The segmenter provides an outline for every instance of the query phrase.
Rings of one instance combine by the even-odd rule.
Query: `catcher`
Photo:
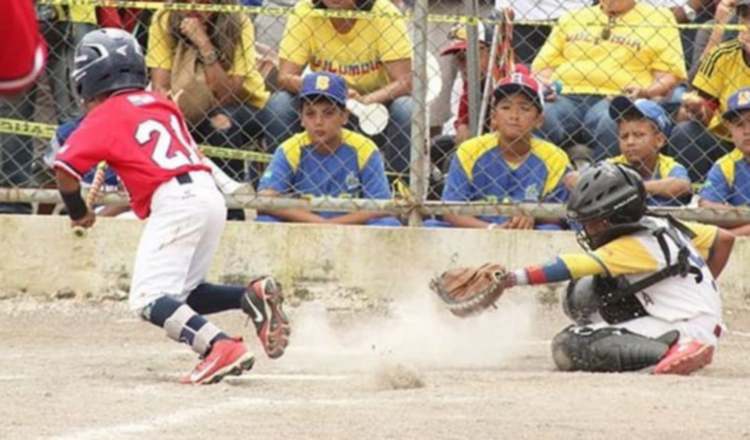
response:
[[[501,266],[488,264],[477,268],[454,269],[433,280],[431,286],[455,315],[465,316],[480,312],[493,305],[506,288],[522,285],[536,285],[570,280],[563,302],[564,313],[576,323],[565,328],[552,339],[552,352],[555,365],[562,371],[622,372],[653,368],[654,374],[689,374],[711,363],[714,351],[723,328],[721,300],[715,279],[722,271],[729,257],[734,241],[732,234],[717,227],[694,223],[682,223],[668,216],[659,216],[646,212],[646,194],[640,174],[625,165],[602,162],[582,172],[567,204],[569,220],[578,226],[579,241],[585,253],[562,254],[548,264],[507,271]]]

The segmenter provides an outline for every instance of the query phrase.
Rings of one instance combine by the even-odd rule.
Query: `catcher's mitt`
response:
[[[492,306],[493,307],[505,289],[505,279],[507,272],[503,265],[487,263],[479,267],[469,268],[465,267],[453,269],[443,273],[438,277],[431,280],[430,286],[433,291],[438,294],[441,300],[446,303],[450,311],[456,316],[463,317],[479,313]]]

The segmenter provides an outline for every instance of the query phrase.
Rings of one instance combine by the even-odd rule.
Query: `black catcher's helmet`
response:
[[[581,174],[577,183],[571,194],[567,204],[567,216],[571,221],[582,223],[594,220],[607,220],[612,227],[637,224],[646,211],[646,193],[643,181],[637,171],[625,165],[606,162],[601,162],[587,169]],[[607,234],[612,239],[622,234]],[[591,244],[592,237],[587,237],[587,241]],[[604,244],[600,242],[595,244],[599,245]]]
[[[134,37],[124,30],[112,28],[103,28],[87,33],[82,39],[75,50],[74,67],[71,76],[77,94],[85,101],[90,100],[103,93],[132,88],[145,88],[147,84],[146,68],[142,49]]]

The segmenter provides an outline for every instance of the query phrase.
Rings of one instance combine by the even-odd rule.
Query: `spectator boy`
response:
[[[511,202],[564,202],[569,194],[562,182],[571,165],[565,152],[551,143],[532,137],[532,132],[542,124],[544,118],[541,85],[531,76],[521,73],[515,73],[501,80],[494,92],[495,104],[493,119],[496,131],[488,134],[470,139],[459,146],[450,167],[442,197],[443,201],[491,201],[500,203]],[[519,216],[483,216],[477,217],[451,214],[444,217],[445,222],[451,226],[472,228],[541,229],[559,229],[558,224],[538,224],[533,217]]]
[[[391,199],[390,192],[381,155],[374,143],[366,137],[343,128],[349,116],[346,109],[347,89],[345,80],[340,76],[325,72],[307,74],[303,79],[300,95],[302,124],[305,130],[291,137],[279,146],[259,183],[259,196],[274,196],[283,195],[350,198]],[[258,221],[276,221],[345,224],[362,224],[386,226],[399,226],[398,220],[392,217],[385,217],[382,213],[362,211],[349,213],[331,212],[313,212],[302,209],[279,209],[265,211],[258,217]]]
[[[729,129],[735,148],[732,152],[719,159],[709,171],[705,184],[700,193],[700,205],[711,207],[746,206],[750,204],[750,88],[746,87],[731,95],[727,102],[727,110],[722,116],[724,123]],[[735,235],[750,235],[750,223],[729,228]]]
[[[689,179],[687,169],[671,157],[660,153],[665,144],[671,128],[671,120],[662,107],[653,101],[644,99],[632,100],[625,96],[615,97],[610,106],[610,117],[618,123],[619,146],[621,154],[609,161],[630,165],[642,176],[647,194],[647,206],[679,206],[691,193],[691,183]]]

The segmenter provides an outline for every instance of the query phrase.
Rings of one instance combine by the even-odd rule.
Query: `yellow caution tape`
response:
[[[179,3],[146,1],[109,0],[38,0],[37,4],[79,6],[88,6],[126,8],[150,10],[193,11],[234,13],[239,12],[258,15],[277,17],[285,17],[293,14],[294,8],[288,7],[249,6],[234,4]],[[335,18],[404,18],[411,19],[412,13],[375,13],[368,11],[348,10],[316,9],[311,13],[317,16]],[[502,20],[482,17],[442,14],[427,14],[427,21],[432,23],[467,24],[487,23],[499,24]],[[677,24],[676,27],[680,29],[713,29],[717,27],[722,27],[726,30],[743,31],[747,26],[738,24],[703,24]],[[553,26],[556,22],[552,20],[512,20],[515,25]],[[650,23],[635,27],[653,27]]]
[[[14,119],[0,118],[0,133],[4,133],[46,139],[51,139],[54,135],[58,125],[18,120]],[[242,160],[266,163],[271,162],[271,154],[205,145],[199,145],[199,149],[208,156],[216,158]]]
[[[12,134],[32,137],[44,139],[50,139],[54,136],[58,126],[53,124],[34,122],[23,120],[0,118],[0,133]],[[206,145],[198,145],[199,149],[207,156],[214,158],[249,161],[261,163],[270,163],[272,154]],[[401,173],[386,172],[387,175],[402,176]]]

